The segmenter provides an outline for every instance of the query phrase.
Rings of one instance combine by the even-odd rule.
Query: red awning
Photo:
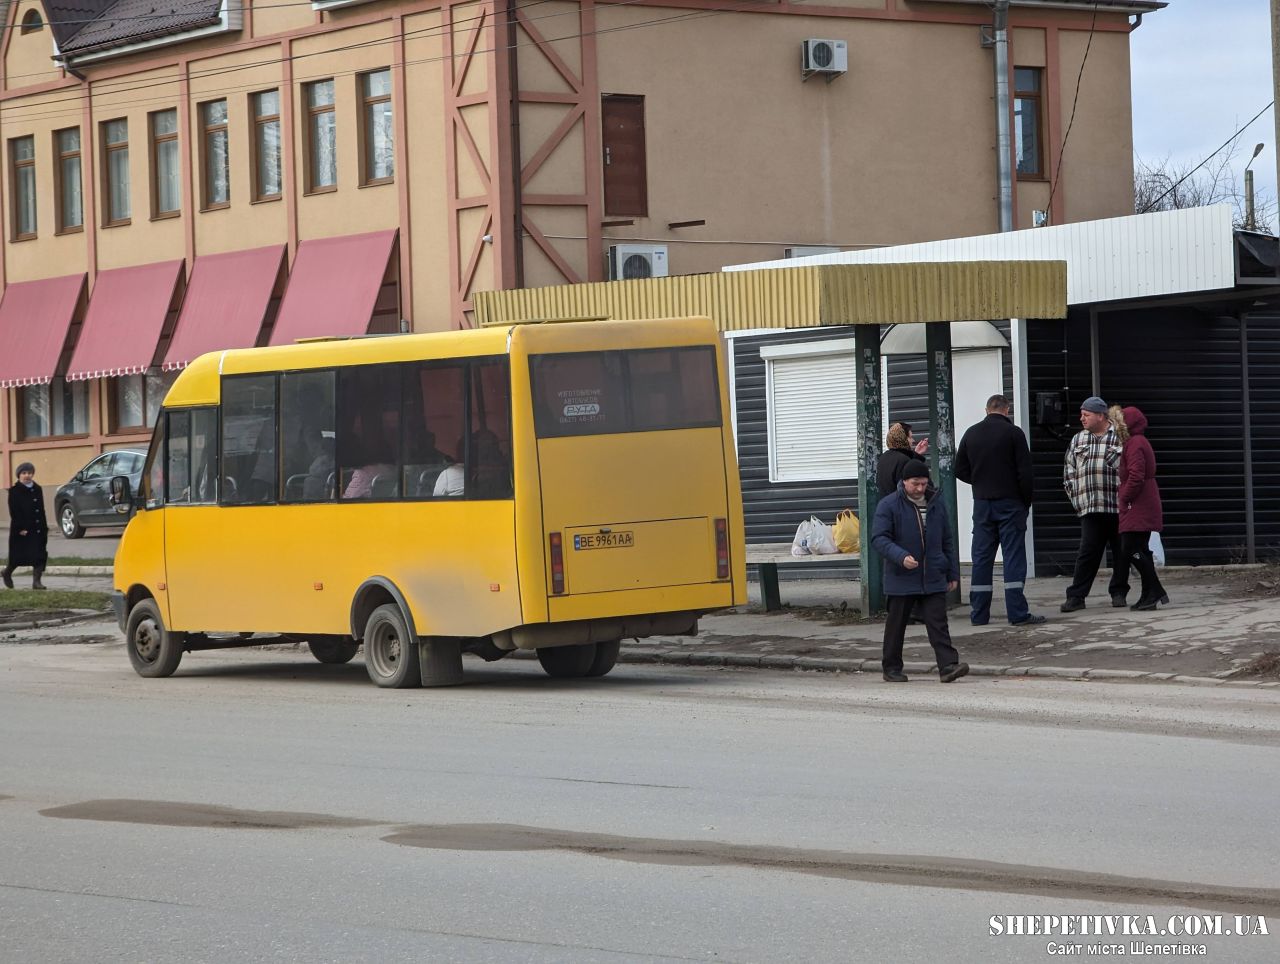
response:
[[[70,380],[138,374],[151,367],[156,350],[183,266],[181,260],[107,270],[99,273],[94,286],[83,326],[66,378]]]
[[[164,370],[182,368],[201,354],[225,349],[254,347],[278,279],[286,248],[283,244],[259,248],[198,257],[194,265],[175,332],[163,362]]]
[[[290,275],[289,282],[270,341],[271,345],[289,344],[300,338],[331,336],[353,336],[366,334],[396,237],[396,229],[368,234],[305,241],[300,244]]]
[[[36,281],[16,282],[8,285],[0,302],[0,388],[49,383],[54,376],[77,305],[83,294],[86,274],[79,274]]]

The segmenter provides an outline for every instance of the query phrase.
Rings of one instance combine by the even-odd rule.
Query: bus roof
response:
[[[186,366],[165,397],[166,408],[217,404],[220,400],[220,380],[223,375],[247,374],[496,355],[532,350],[536,352],[615,349],[707,343],[719,338],[713,323],[705,317],[635,321],[576,321],[537,324],[525,323],[459,331],[320,340],[264,348],[234,349],[204,354]]]

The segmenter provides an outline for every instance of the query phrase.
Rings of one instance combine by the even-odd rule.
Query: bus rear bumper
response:
[[[123,593],[117,590],[113,590],[110,597],[111,605],[119,627],[122,633],[126,631],[126,621],[127,617],[126,606],[126,599]]]
[[[584,644],[658,635],[696,635],[700,611],[677,612],[525,625],[498,632],[491,637],[495,646],[502,650],[530,650],[555,646]]]

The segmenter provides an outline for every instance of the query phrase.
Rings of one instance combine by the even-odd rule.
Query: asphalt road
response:
[[[1271,935],[1194,938],[1215,962],[1280,959],[1280,698],[1268,691],[999,679],[894,686],[852,677],[621,666],[603,681],[552,682],[531,662],[468,663],[468,685],[448,690],[376,691],[359,663],[324,667],[297,653],[246,651],[189,654],[174,679],[147,682],[132,675],[121,645],[0,645],[0,958],[16,961],[603,961],[645,959],[741,961],[1048,961],[1050,944],[1175,939],[991,936],[992,915],[1152,915],[1160,927],[1173,915],[1265,914]]]

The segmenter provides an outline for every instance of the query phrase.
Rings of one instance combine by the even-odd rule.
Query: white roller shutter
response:
[[[852,350],[831,351],[831,342],[813,344],[810,351],[795,351],[802,346],[786,346],[793,351],[766,358],[770,477],[773,482],[840,480],[856,478],[858,474],[857,455],[856,358]]]

